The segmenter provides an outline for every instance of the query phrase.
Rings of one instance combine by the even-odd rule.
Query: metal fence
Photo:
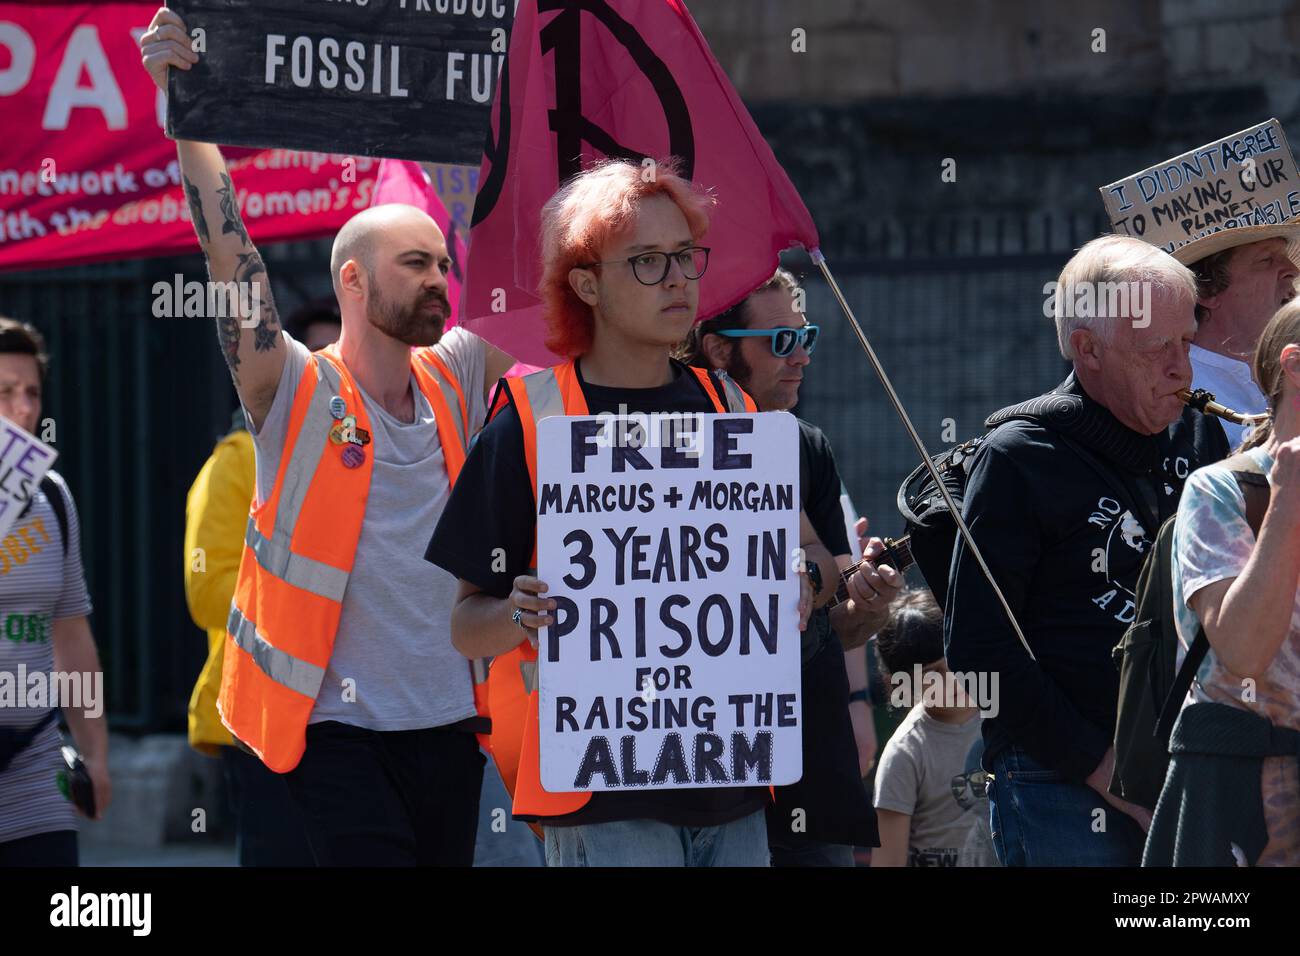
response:
[[[829,265],[930,453],[983,432],[983,418],[1001,407],[1045,391],[1063,379],[1068,367],[1058,352],[1054,322],[1044,314],[1044,284],[1054,280],[1074,249],[1106,230],[1105,219],[1092,215],[1024,217],[1007,216],[885,221],[865,230],[857,258]],[[806,375],[797,414],[822,428],[830,439],[844,483],[860,514],[868,515],[874,534],[898,534],[903,526],[895,504],[899,484],[921,461],[849,325],[819,275],[808,276],[808,319],[822,325],[824,335]]]

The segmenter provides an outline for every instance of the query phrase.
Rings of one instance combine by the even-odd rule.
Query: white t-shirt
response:
[[[1215,395],[1216,401],[1235,411],[1247,414],[1259,414],[1267,411],[1267,399],[1254,381],[1250,366],[1246,362],[1192,345],[1189,356],[1193,371],[1193,387],[1207,390]],[[1220,419],[1232,448],[1236,448],[1243,440],[1245,427]]]
[[[366,511],[331,658],[309,722],[337,721],[377,731],[413,730],[450,724],[475,714],[469,663],[451,644],[450,617],[458,582],[445,571],[424,560],[424,552],[450,493],[443,453],[432,408],[411,376],[416,412],[414,423],[400,423],[359,387],[371,425],[372,441],[364,450],[375,457]],[[286,437],[292,402],[308,360],[308,349],[284,333],[288,353],[274,402],[259,432],[254,429],[258,501],[266,500],[272,489]],[[467,435],[476,433],[484,421],[485,341],[458,327],[447,332],[434,348],[456,377],[464,393],[468,414]]]

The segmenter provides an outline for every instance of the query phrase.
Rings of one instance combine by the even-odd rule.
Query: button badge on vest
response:
[[[339,396],[335,395],[330,399],[329,410],[335,421],[330,428],[328,435],[331,444],[344,446],[342,452],[342,461],[346,468],[359,468],[365,461],[365,453],[362,446],[370,443],[371,437],[368,431],[357,426],[356,416],[348,414],[345,401]]]

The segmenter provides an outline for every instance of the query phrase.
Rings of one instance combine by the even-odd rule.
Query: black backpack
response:
[[[1109,791],[1117,796],[1153,811],[1164,784],[1169,761],[1168,742],[1181,706],[1210,644],[1200,628],[1182,664],[1175,673],[1177,642],[1172,575],[1172,541],[1175,516],[1165,520],[1145,561],[1138,580],[1134,621],[1112,653],[1121,675],[1114,743],[1115,763]],[[1246,519],[1257,537],[1270,499],[1269,482],[1257,463],[1249,455],[1239,454],[1224,461],[1238,483],[1246,503]]]
[[[996,412],[985,420],[986,433],[930,457],[957,508],[962,508],[970,464],[985,438],[997,427],[1009,421],[1028,421],[1051,431],[1124,500],[1132,499],[1144,527],[1157,528],[1156,502],[1143,494],[1141,485],[1135,488],[1117,487],[1114,471],[1084,446],[1104,442],[1106,426],[1091,415],[1083,398],[1070,391],[1054,391]],[[945,501],[928,469],[923,464],[910,473],[898,490],[896,505],[905,522],[912,557],[940,607],[945,607],[948,577],[958,530]],[[1225,459],[1230,451],[1224,430],[1216,419],[1191,406],[1172,427],[1183,431],[1204,463]]]
[[[39,481],[39,488],[45,495],[54,513],[60,531],[63,555],[67,555],[69,546],[68,523],[68,507],[62,491],[49,472]],[[28,501],[19,516],[19,520],[25,517],[34,503],[34,498]]]

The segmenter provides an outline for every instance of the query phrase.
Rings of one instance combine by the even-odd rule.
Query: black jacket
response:
[[[945,613],[945,647],[950,670],[997,675],[996,714],[983,721],[986,769],[1011,744],[1023,748],[1033,759],[1081,782],[1093,771],[1112,743],[1117,706],[1118,674],[1110,653],[1133,618],[1135,582],[1158,525],[1175,511],[1184,479],[1194,469],[1227,456],[1222,430],[1189,408],[1178,425],[1154,436],[1135,433],[1089,397],[1073,375],[1052,392],[1029,404],[1046,423],[1014,420],[1014,410],[1005,410],[990,421],[1011,418],[990,431],[975,455],[966,488],[962,515],[1018,620],[1037,661],[1028,657],[978,566],[960,538],[955,546]]]

